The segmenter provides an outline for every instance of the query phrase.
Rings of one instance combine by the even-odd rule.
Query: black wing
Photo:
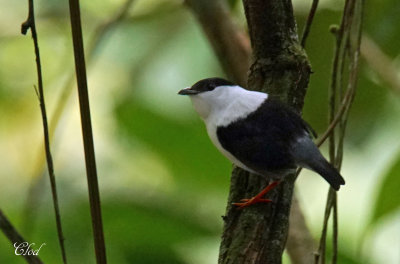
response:
[[[309,125],[296,113],[289,107],[275,99],[269,98],[254,112],[245,118],[237,121],[227,126],[217,128],[217,135],[222,147],[228,151],[249,168],[263,175],[274,174],[279,174],[296,167],[291,147],[298,137],[302,137],[310,131]]]

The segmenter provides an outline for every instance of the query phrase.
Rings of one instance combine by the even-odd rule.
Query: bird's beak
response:
[[[188,88],[183,89],[178,92],[179,95],[194,95],[199,93],[199,91],[191,89],[191,87],[186,87]]]

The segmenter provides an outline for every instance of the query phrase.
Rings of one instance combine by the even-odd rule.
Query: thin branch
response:
[[[332,122],[330,123],[328,127],[325,131],[316,141],[316,145],[319,147],[325,142],[327,138],[331,135],[333,130],[334,130],[348,108],[352,101],[351,99],[354,92],[353,90],[347,90],[339,109],[335,115]]]
[[[0,228],[7,238],[8,238],[12,245],[16,244],[14,243],[20,244],[27,241],[27,240],[23,238],[12,224],[4,214],[2,210],[0,208]],[[29,255],[26,254],[22,255],[25,259],[27,263],[32,264],[43,264],[43,263],[38,256],[34,255]]]
[[[337,32],[335,29],[337,40],[332,74],[331,91],[330,123],[334,125],[330,133],[330,162],[340,171],[342,163],[343,157],[344,139],[346,126],[350,108],[354,99],[357,85],[360,47],[361,43],[361,37],[363,13],[363,8],[364,4],[363,0],[346,0],[341,26]],[[333,245],[332,264],[336,264],[338,255],[338,234],[337,201],[337,194],[330,188],[328,195],[323,226],[318,254],[315,259],[315,263],[325,264],[325,255],[326,243],[327,225],[332,208],[333,210]],[[334,118],[334,113],[336,105],[334,102],[338,92],[341,97],[344,67],[346,55],[349,55],[350,62],[349,79],[346,94],[342,100],[342,105],[336,116],[341,115],[339,119]],[[333,131],[337,123],[339,123],[339,140],[336,147]],[[354,41],[352,38],[353,31],[357,33]]]
[[[336,264],[337,263],[338,255],[338,212],[337,199],[337,195],[333,195],[333,200],[334,198],[332,208],[333,213],[332,226],[333,234],[333,238],[332,245],[333,243],[332,250],[332,264]]]
[[[66,264],[67,262],[65,247],[64,242],[64,237],[62,228],[60,212],[56,184],[53,161],[51,153],[49,131],[47,117],[43,85],[40,54],[39,50],[38,39],[36,29],[34,13],[34,7],[33,0],[28,0],[29,6],[28,17],[26,21],[22,24],[21,29],[21,33],[25,35],[30,28],[34,45],[34,49],[36,58],[36,62],[38,82],[38,90],[34,87],[39,99],[42,118],[44,135],[44,142],[47,164],[51,187],[53,204],[55,213],[58,238],[61,250],[63,262]]]
[[[125,19],[131,7],[135,0],[128,0],[119,7],[109,20],[101,23],[94,29],[94,33],[88,41],[87,56],[88,65],[92,61],[95,53],[95,51],[103,39],[104,36],[114,28],[122,21]],[[56,108],[50,119],[50,139],[51,139],[58,124],[62,114],[66,106],[67,101],[70,96],[73,89],[73,83],[75,79],[75,75],[71,73],[62,89],[62,91],[56,103]],[[41,173],[39,168],[37,174]],[[41,162],[38,163],[41,164]]]
[[[88,42],[87,56],[88,66],[92,62],[95,54],[95,50],[98,48],[104,37],[107,33],[111,31],[122,21],[126,18],[131,7],[135,0],[126,0],[110,17],[110,18],[96,26]],[[38,157],[37,165],[34,169],[32,178],[33,180],[30,185],[24,211],[29,220],[25,222],[26,228],[22,228],[26,232],[32,231],[31,225],[34,217],[31,205],[37,201],[42,193],[40,188],[37,188],[41,181],[34,179],[40,179],[44,175],[43,171],[45,159],[40,153]],[[49,130],[50,142],[53,142],[54,133],[65,110],[68,101],[72,93],[74,86],[75,75],[71,72],[61,90],[61,93],[56,100],[55,109],[51,116],[49,124]]]
[[[319,0],[313,0],[311,8],[304,28],[301,40],[301,45],[304,49],[305,47],[307,38],[309,34],[314,17],[318,6]]]
[[[319,147],[321,147],[323,143],[325,143],[326,139],[330,136],[332,132],[340,122],[347,111],[350,107],[354,98],[355,93],[355,89],[347,89],[346,93],[343,98],[339,109],[336,113],[333,120],[329,125],[322,135],[316,139],[315,144]],[[296,173],[296,177],[299,175],[302,170],[301,166],[297,171]]]
[[[363,13],[364,0],[360,0],[356,2],[355,1],[354,12],[355,19],[354,26],[356,29],[355,38],[352,34],[348,41],[348,45],[350,64],[350,69],[348,85],[347,89],[352,91],[350,99],[349,107],[347,107],[345,112],[343,116],[342,125],[340,128],[339,141],[338,152],[337,150],[335,164],[338,169],[342,167],[343,156],[344,136],[348,119],[350,107],[354,99],[358,81],[359,63],[361,44],[362,33]]]
[[[325,142],[328,137],[332,135],[332,133],[336,127],[340,122],[342,120],[348,118],[343,118],[346,112],[347,114],[353,101],[355,93],[355,86],[352,86],[352,88],[347,90],[345,94],[339,109],[336,113],[332,121],[328,127],[322,135],[316,141],[316,145],[319,147]],[[330,209],[325,211],[322,234],[320,240],[320,245],[318,251],[315,255],[314,261],[317,264],[320,258],[320,256],[325,249],[324,248],[326,241],[327,224],[330,216],[330,212],[331,204],[335,194],[331,188],[327,196],[327,207],[325,207]],[[296,177],[301,173],[302,168],[299,168],[296,173]]]
[[[331,124],[334,119],[335,115],[336,103],[336,98],[338,89],[338,85],[341,85],[341,82],[337,79],[341,79],[342,73],[341,65],[343,67],[344,55],[345,53],[342,51],[343,47],[342,43],[344,35],[345,30],[343,26],[345,23],[349,0],[345,2],[344,13],[342,21],[341,26],[337,31],[335,26],[331,28],[331,32],[335,34],[336,40],[332,72],[331,82],[329,92],[329,120]],[[326,256],[326,239],[328,227],[328,222],[330,215],[332,206],[335,206],[336,196],[336,192],[330,187],[328,192],[324,218],[323,227],[319,245],[318,252],[317,263],[320,261],[321,264],[325,264]],[[331,163],[334,164],[335,160],[335,150],[336,146],[335,141],[335,131],[336,130],[332,129],[328,139],[329,139],[329,158]],[[333,245],[333,248],[337,249],[336,245]],[[333,235],[337,237],[337,232]],[[336,255],[335,251],[333,254]]]
[[[321,263],[325,263],[325,254],[326,240],[328,224],[329,219],[331,211],[331,206],[333,197],[332,193],[336,191],[335,190],[331,188],[329,188],[326,205],[325,207],[325,211],[323,223],[323,228],[321,234],[318,251],[315,256],[315,262],[313,263],[318,264],[321,259]]]
[[[94,33],[91,37],[88,42],[87,57],[88,64],[92,61],[95,53],[95,51],[103,39],[104,36],[115,27],[120,22],[125,19],[128,12],[135,0],[127,0],[112,16],[112,18],[100,24],[94,29]],[[52,141],[54,133],[59,123],[61,117],[67,105],[68,100],[74,87],[75,74],[71,73],[68,78],[61,90],[62,91],[55,103],[56,107],[50,119],[49,126],[50,141]],[[41,158],[37,163],[38,165],[33,174],[34,179],[38,178],[42,173],[43,163],[43,159]]]
[[[92,221],[96,258],[98,264],[103,264],[107,263],[101,211],[100,195],[99,190],[95,157],[93,137],[90,112],[89,99],[87,84],[86,70],[84,52],[82,30],[80,14],[79,0],[69,0],[70,14],[74,52],[76,73],[78,89],[80,108],[83,139],[85,153],[86,169],[88,185],[89,197]]]

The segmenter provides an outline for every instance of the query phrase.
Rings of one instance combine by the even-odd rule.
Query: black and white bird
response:
[[[345,183],[343,178],[333,166],[324,158],[312,140],[312,136],[316,134],[309,125],[292,109],[277,99],[265,93],[247,90],[226,80],[219,78],[208,78],[199,81],[190,87],[179,91],[179,95],[188,95],[195,109],[204,122],[211,140],[221,153],[237,166],[252,173],[269,177],[277,181],[268,186],[258,195],[250,199],[242,199],[246,202],[235,204],[242,207],[258,202],[267,202],[271,200],[260,198],[286,176],[294,172],[297,167],[303,167],[319,173],[336,191]]]

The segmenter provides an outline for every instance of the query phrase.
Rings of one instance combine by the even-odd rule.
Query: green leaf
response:
[[[400,207],[400,197],[399,193],[400,187],[400,154],[396,160],[386,174],[381,185],[376,201],[374,210],[370,221],[370,225],[377,223],[381,219],[397,211]]]

